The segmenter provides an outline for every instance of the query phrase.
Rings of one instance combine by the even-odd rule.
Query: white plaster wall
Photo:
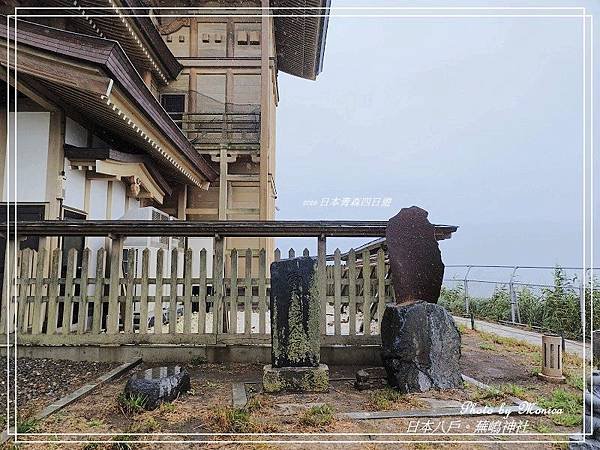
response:
[[[121,218],[125,212],[126,188],[124,183],[120,181],[113,181],[112,204],[112,213],[110,219],[115,220]]]
[[[82,147],[86,147],[87,145],[88,130],[87,130],[82,126],[78,123],[67,117],[65,125],[65,143],[71,145]]]
[[[64,169],[66,177],[65,186],[65,191],[64,206],[75,208],[80,210],[84,210],[85,188],[85,184],[86,178],[84,170],[75,170],[71,169],[69,160],[65,157]]]
[[[71,170],[69,160],[65,158],[64,170],[66,175],[64,205],[70,207],[82,210],[84,209],[85,187],[85,171]],[[83,147],[87,146],[88,132],[84,127],[67,117],[65,127],[65,143],[76,146]]]
[[[8,183],[11,194],[9,200],[6,187],[3,194],[3,201],[40,202],[45,201],[50,118],[50,112],[19,112],[17,118],[16,161],[17,165],[16,174],[14,168],[15,146],[14,133],[11,133],[10,152],[10,160],[6,167],[4,184]],[[11,126],[11,132],[14,128],[14,113],[9,113],[9,122]],[[14,188],[15,176],[17,188],[16,197]]]

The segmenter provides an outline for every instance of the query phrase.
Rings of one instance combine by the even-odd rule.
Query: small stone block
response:
[[[296,393],[314,393],[327,392],[329,388],[329,371],[328,366],[323,363],[316,367],[288,367],[278,368],[271,365],[265,365],[263,371],[263,390],[267,393],[279,393],[283,392]]]

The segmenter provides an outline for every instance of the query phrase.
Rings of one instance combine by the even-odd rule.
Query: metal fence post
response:
[[[520,324],[520,315],[518,309],[516,294],[513,283],[515,274],[519,267],[515,266],[513,269],[509,283],[509,291],[511,302],[511,317],[512,323],[516,323],[518,318]]]
[[[470,313],[470,305],[468,291],[468,276],[472,266],[468,266],[464,279],[464,298],[466,315],[468,316]]]

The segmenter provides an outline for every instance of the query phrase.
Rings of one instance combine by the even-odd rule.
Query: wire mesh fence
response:
[[[455,314],[474,317],[482,319],[529,326],[544,332],[551,332],[577,339],[589,336],[591,330],[600,328],[600,286],[593,276],[593,269],[585,269],[574,267],[475,265],[447,265],[440,303]]]

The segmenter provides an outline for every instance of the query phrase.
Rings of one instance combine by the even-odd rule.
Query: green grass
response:
[[[495,387],[490,387],[490,389],[485,389],[477,388],[473,396],[473,401],[492,400],[497,400],[506,398],[506,393]]]
[[[176,407],[177,406],[173,403],[169,402],[162,402],[159,407],[159,411],[161,414],[165,413],[169,413],[175,411]]]
[[[100,426],[104,424],[103,420],[99,419],[90,419],[87,423],[88,426],[92,428],[95,428]]]
[[[35,431],[40,421],[34,418],[28,418],[22,420],[17,423],[17,433],[25,434],[26,433],[30,433]]]
[[[496,347],[492,344],[487,342],[484,342],[479,344],[479,348],[483,349],[484,350],[497,351]]]
[[[334,420],[334,411],[332,407],[326,404],[319,406],[314,406],[309,409],[300,417],[300,423],[306,426],[318,427],[322,427],[331,424]]]
[[[499,390],[504,393],[518,398],[523,400],[528,395],[527,391],[521,386],[511,383],[500,385]]]
[[[372,393],[370,400],[372,405],[378,410],[386,410],[391,408],[395,402],[399,401],[403,398],[403,394],[398,391],[388,387],[385,388]]]
[[[249,411],[244,408],[220,407],[214,409],[212,412],[212,421],[219,431],[237,433],[252,432],[254,425]]]
[[[150,433],[156,431],[160,429],[160,425],[157,420],[153,417],[149,417],[142,421],[134,422],[129,428],[129,432],[134,433]]]
[[[536,403],[543,408],[562,409],[562,414],[552,414],[548,416],[555,424],[569,427],[581,425],[582,421],[582,399],[581,394],[575,394],[562,389],[557,389],[548,397],[541,397]]]
[[[117,398],[117,402],[122,411],[125,415],[129,415],[139,413],[144,411],[147,401],[147,397],[142,394],[138,394],[132,395],[130,394],[120,393]]]

